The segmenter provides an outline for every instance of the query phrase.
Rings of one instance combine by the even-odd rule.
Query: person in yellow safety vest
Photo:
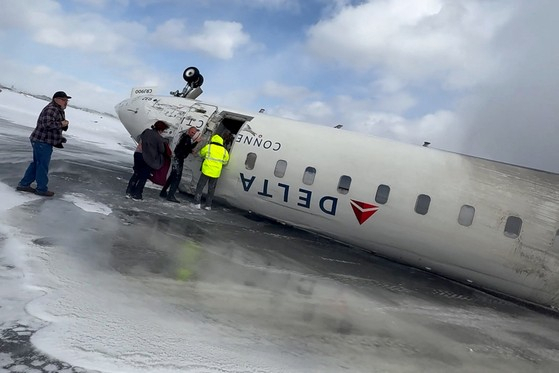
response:
[[[201,200],[202,192],[207,182],[208,185],[208,192],[207,190],[205,209],[207,210],[211,210],[212,201],[217,183],[218,179],[221,175],[222,167],[228,163],[229,159],[229,154],[227,150],[224,146],[222,137],[216,134],[211,137],[210,143],[206,145],[199,151],[199,155],[204,159],[202,165],[200,177],[198,181],[194,198],[195,207],[199,209],[201,208]]]

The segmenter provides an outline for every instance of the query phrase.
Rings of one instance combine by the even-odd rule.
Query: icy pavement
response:
[[[58,194],[50,199],[13,191],[30,158],[29,127],[0,119],[0,266],[0,372],[292,372],[555,372],[559,370],[559,319],[419,271],[401,266],[320,237],[292,229],[221,206],[209,212],[192,209],[189,196],[180,195],[180,206],[157,198],[158,189],[147,189],[143,203],[123,198],[132,160],[132,151],[112,152],[109,146],[97,146],[77,136],[53,156],[50,187]]]

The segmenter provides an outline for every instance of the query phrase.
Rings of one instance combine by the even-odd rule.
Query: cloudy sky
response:
[[[343,124],[345,129],[417,144],[430,141],[433,147],[559,172],[559,45],[558,0],[148,0],[0,0],[0,84],[48,96],[60,88],[72,95],[74,104],[113,113],[113,106],[128,96],[133,86],[156,85],[161,93],[183,88],[182,71],[189,66],[197,66],[204,76],[202,100],[253,111],[265,108],[267,113],[329,125]]]

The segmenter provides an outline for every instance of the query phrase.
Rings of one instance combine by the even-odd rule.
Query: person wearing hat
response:
[[[136,200],[142,200],[143,189],[147,180],[152,172],[159,169],[163,166],[166,157],[170,157],[170,152],[161,134],[169,127],[168,124],[162,121],[158,121],[149,128],[143,131],[139,138],[138,145],[134,153],[134,159],[133,174],[130,179],[126,191],[126,197]]]
[[[186,132],[182,134],[174,150],[174,156],[173,156],[171,172],[168,177],[165,184],[160,193],[160,197],[165,198],[170,202],[181,203],[175,198],[175,193],[181,180],[184,162],[185,158],[191,153],[192,153],[197,144],[201,141],[201,133],[194,127],[190,127]]]
[[[16,190],[20,191],[31,192],[43,196],[51,197],[55,194],[48,189],[48,173],[53,147],[62,147],[62,143],[65,142],[62,132],[68,129],[69,122],[65,118],[65,111],[70,97],[63,91],[58,91],[53,95],[52,100],[49,104],[45,106],[38,117],[36,127],[31,134],[29,138],[33,149],[33,160],[29,165],[23,177],[17,185]],[[32,182],[36,182],[36,189],[31,186]]]

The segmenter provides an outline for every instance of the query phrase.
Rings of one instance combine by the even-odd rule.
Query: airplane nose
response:
[[[126,129],[130,134],[132,138],[136,138],[143,130],[146,125],[146,121],[142,119],[141,107],[132,99],[126,99],[121,102],[115,106],[115,111],[119,119]]]
[[[121,115],[122,107],[124,104],[126,100],[125,100],[123,101],[122,101],[116,105],[115,105],[114,109],[116,113],[120,120]]]
[[[122,101],[115,106],[115,112],[116,112],[118,117],[121,118],[128,109],[129,101],[131,100],[127,99]],[[137,109],[136,109],[132,111],[136,113],[137,113]]]

